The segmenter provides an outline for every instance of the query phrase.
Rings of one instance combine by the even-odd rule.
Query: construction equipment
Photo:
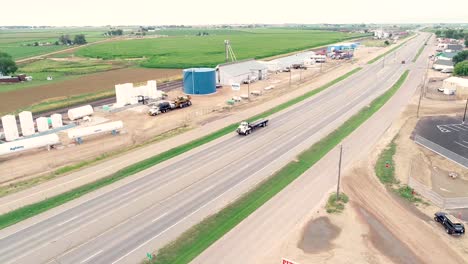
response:
[[[173,101],[176,108],[181,108],[190,106],[192,104],[191,101],[191,97],[188,95],[184,96],[179,96]]]

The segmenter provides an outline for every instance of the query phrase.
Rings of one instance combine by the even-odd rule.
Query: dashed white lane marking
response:
[[[98,255],[104,251],[102,250],[99,251],[89,257],[82,261],[80,262],[83,263],[84,263],[88,261],[94,257]]]

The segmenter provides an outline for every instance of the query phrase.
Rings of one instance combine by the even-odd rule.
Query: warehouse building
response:
[[[450,60],[443,60],[439,59],[433,63],[433,69],[444,72],[453,72],[454,67],[454,63]]]
[[[436,56],[438,60],[447,60],[452,61],[453,57],[457,55],[457,52],[443,52],[436,55]]]
[[[314,58],[320,57],[322,59],[326,57],[321,55],[316,56],[315,52],[310,51],[308,52],[303,52],[292,55],[279,58],[274,60],[268,61],[257,61],[260,63],[266,66],[270,72],[278,72],[284,70],[285,68],[292,67],[292,65],[297,64],[308,66],[313,64],[317,61]]]
[[[456,97],[460,99],[468,99],[468,79],[456,77],[451,77],[444,80],[442,86],[444,90],[444,93],[451,94],[455,93]]]
[[[252,59],[248,59],[243,61],[221,64],[216,67],[217,76],[217,80],[219,84],[224,85],[230,85],[234,83],[241,83],[249,79],[252,80],[261,80],[267,78],[268,70],[267,66],[257,61]]]
[[[327,48],[327,53],[328,53],[336,51],[346,51],[355,50],[359,45],[359,43],[337,43],[339,44],[329,45]]]

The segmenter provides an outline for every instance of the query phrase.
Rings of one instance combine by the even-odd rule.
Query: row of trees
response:
[[[453,57],[452,61],[453,61],[455,65],[454,68],[454,73],[455,75],[464,76],[468,76],[468,50],[467,50],[457,53],[457,55]]]
[[[0,52],[0,73],[3,75],[7,75],[12,74],[16,72],[18,68],[15,62],[11,56],[11,55],[8,54],[4,52]]]
[[[84,34],[78,34],[73,37],[73,41],[71,38],[68,34],[64,35],[61,35],[59,38],[58,42],[54,43],[57,45],[59,43],[63,44],[64,45],[74,45],[72,44],[78,45],[82,45],[87,43],[86,39]]]
[[[105,33],[109,36],[119,36],[123,35],[123,31],[124,30],[120,29],[113,30],[112,29],[107,32]]]

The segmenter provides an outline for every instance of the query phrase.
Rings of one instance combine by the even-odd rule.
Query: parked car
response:
[[[454,235],[463,235],[465,232],[464,224],[458,223],[458,221],[450,215],[444,212],[437,212],[436,214],[435,212],[434,220],[442,225],[445,229],[447,233],[447,234]]]
[[[402,59],[401,64],[405,64],[405,60],[403,60]]]
[[[437,90],[440,92],[444,92],[444,88],[438,88]]]
[[[287,67],[283,69],[283,72],[290,72],[291,71],[290,67]]]

